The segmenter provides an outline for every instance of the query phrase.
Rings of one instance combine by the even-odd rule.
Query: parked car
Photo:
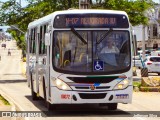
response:
[[[151,73],[158,73],[159,76],[160,74],[160,56],[147,56],[147,58],[145,62],[145,65],[147,69],[148,67],[148,72]]]
[[[138,56],[133,56],[133,66],[139,68],[139,69],[143,68],[143,66],[144,62],[143,64],[144,61],[140,55],[136,55]]]

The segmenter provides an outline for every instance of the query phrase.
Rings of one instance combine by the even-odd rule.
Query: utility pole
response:
[[[143,25],[142,28],[142,57],[144,61],[145,58],[145,25]]]
[[[90,8],[90,1],[88,0],[79,0],[79,9],[86,9]]]

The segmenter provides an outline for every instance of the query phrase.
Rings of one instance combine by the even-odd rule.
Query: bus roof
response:
[[[51,21],[54,17],[55,16],[59,14],[82,14],[93,13],[97,13],[101,14],[104,13],[111,14],[115,14],[124,15],[128,17],[127,13],[124,11],[111,10],[107,10],[93,9],[68,9],[70,10],[58,11],[54,12],[48,15],[38,19],[30,23],[29,22],[28,28],[36,26],[42,24],[44,24]]]

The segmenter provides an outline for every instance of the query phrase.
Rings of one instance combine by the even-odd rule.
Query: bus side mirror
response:
[[[50,33],[45,33],[45,45],[48,46],[50,45]]]

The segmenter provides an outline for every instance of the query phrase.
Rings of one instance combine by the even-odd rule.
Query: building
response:
[[[147,26],[145,26],[145,45],[146,49],[152,49],[155,45],[156,43],[156,47],[157,45],[160,50],[160,5],[155,5],[154,10],[153,8],[148,10],[146,13],[146,15],[149,19],[149,25]],[[137,46],[138,48],[142,48],[142,31],[143,25],[138,25],[140,26],[134,26],[133,29],[137,39]]]

